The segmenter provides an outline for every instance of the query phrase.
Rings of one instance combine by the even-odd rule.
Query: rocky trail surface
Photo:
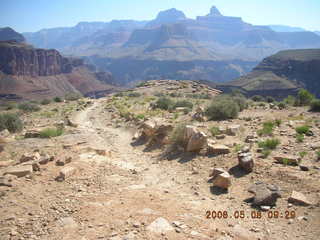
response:
[[[275,210],[285,215],[286,210],[295,211],[297,217],[293,219],[279,218],[268,218],[264,212],[263,217],[258,219],[252,218],[252,213],[259,211],[243,201],[251,196],[246,190],[251,183],[264,179],[271,183],[277,183],[285,178],[287,182],[284,187],[285,195],[289,193],[289,185],[306,186],[314,193],[315,183],[313,178],[301,181],[293,176],[287,175],[279,166],[276,170],[262,163],[255,172],[250,175],[234,177],[233,184],[227,193],[215,191],[208,180],[213,167],[237,165],[235,160],[218,157],[213,162],[207,157],[188,154],[173,161],[161,158],[163,150],[157,149],[150,149],[144,145],[136,145],[132,143],[133,130],[112,122],[112,114],[105,109],[106,99],[95,100],[93,105],[77,113],[72,120],[78,125],[72,133],[44,142],[33,142],[27,139],[25,143],[38,148],[55,147],[63,149],[56,158],[68,154],[73,160],[63,168],[72,168],[63,181],[55,181],[62,167],[50,162],[30,177],[13,179],[13,187],[1,192],[0,205],[0,239],[79,239],[83,240],[104,239],[217,239],[221,240],[240,239],[316,239],[319,234],[320,215],[318,207],[296,207],[288,204],[286,199],[281,199]],[[207,211],[225,211],[229,215],[225,218],[220,216],[214,219],[207,219]],[[244,211],[245,217],[239,217],[240,211]]]

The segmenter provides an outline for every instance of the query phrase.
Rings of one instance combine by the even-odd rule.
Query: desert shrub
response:
[[[2,106],[1,107],[6,110],[11,110],[16,108],[17,106],[17,104],[12,102],[6,102],[1,104]]]
[[[313,95],[308,91],[304,89],[300,89],[302,90],[299,90],[298,95],[296,99],[295,104],[297,106],[305,106],[310,104],[314,98],[314,95]]]
[[[171,97],[182,97],[182,94],[180,93],[173,92],[168,95]]]
[[[163,97],[166,95],[162,92],[156,92],[155,91],[154,96],[159,97]]]
[[[159,98],[156,102],[155,101],[154,108],[157,108],[165,110],[169,110],[173,108],[174,103],[170,98],[164,97]]]
[[[3,113],[5,114],[0,114],[0,131],[4,130],[6,129],[12,133],[21,131],[23,127],[23,123],[20,119],[18,115],[10,113]]]
[[[141,93],[137,92],[130,92],[126,95],[129,97],[140,97],[141,95]]]
[[[277,148],[276,147],[280,144],[280,141],[277,139],[273,138],[271,139],[267,139],[264,141],[262,141],[258,142],[258,146],[261,148],[269,150],[273,150]]]
[[[50,138],[60,136],[63,134],[63,129],[61,128],[47,128],[43,130],[40,133],[40,137],[43,138]]]
[[[280,110],[285,109],[287,106],[288,105],[284,102],[279,102],[277,105]]]
[[[33,103],[25,102],[20,104],[19,103],[18,108],[21,110],[25,112],[35,112],[40,110],[40,107],[37,105]]]
[[[320,99],[315,99],[311,101],[310,106],[310,111],[316,112],[320,112]]]
[[[295,127],[297,128],[295,129],[298,135],[299,134],[307,134],[310,130],[310,126],[306,125],[302,125],[304,126]]]
[[[299,152],[299,156],[302,158],[304,158],[307,154],[307,152],[303,151],[304,152]]]
[[[251,97],[252,100],[256,102],[261,102],[265,101],[264,97],[259,95],[255,95]]]
[[[44,99],[40,102],[42,105],[46,105],[50,104],[51,101],[48,99]]]
[[[124,93],[123,92],[119,92],[114,95],[116,97],[123,97],[124,95]]]
[[[275,124],[273,121],[266,121],[268,122],[264,122],[263,125],[262,129],[258,130],[258,132],[257,132],[259,136],[268,136],[272,135],[272,134]]]
[[[146,82],[141,82],[137,84],[136,87],[143,87],[148,85],[148,83]]]
[[[273,97],[269,96],[267,98],[266,96],[266,100],[268,103],[272,103],[276,101],[275,100]]]
[[[262,153],[262,157],[265,158],[266,158],[270,155],[272,151],[269,149],[263,149]]]
[[[213,100],[205,112],[206,116],[211,120],[220,120],[233,119],[237,117],[240,109],[239,105],[235,102],[234,102],[232,98],[228,96],[218,96],[213,99]]]
[[[52,100],[54,100],[54,102],[62,102],[63,101],[61,97],[56,97]]]
[[[184,143],[184,135],[186,127],[186,123],[180,123],[174,128],[170,135],[170,142],[174,145],[183,145]]]
[[[320,150],[316,152],[317,161],[318,160],[320,160]]]
[[[293,106],[295,104],[296,100],[296,98],[294,96],[290,95],[282,101],[284,102],[284,103],[288,105]]]
[[[235,95],[237,96],[233,96],[232,99],[238,104],[240,111],[244,111],[243,110],[248,108],[248,103],[246,98],[242,95]]]
[[[64,98],[65,98],[65,100],[71,101],[75,101],[79,99],[83,98],[83,95],[79,93],[67,93]]]
[[[183,107],[185,107],[191,109],[193,108],[193,103],[187,100],[180,100],[182,101],[178,101],[174,104],[174,108]]]
[[[220,134],[220,131],[218,127],[212,126],[214,127],[212,127],[208,130],[211,132],[212,136],[215,136]]]
[[[281,127],[282,121],[281,119],[275,119],[274,123],[279,127],[280,125]]]
[[[302,134],[297,134],[296,136],[296,140],[299,144],[300,143],[304,141],[304,135]]]
[[[137,120],[138,119],[144,120],[145,119],[145,115],[143,114],[138,114],[135,116]]]

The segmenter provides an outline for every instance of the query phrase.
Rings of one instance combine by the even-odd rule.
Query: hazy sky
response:
[[[190,18],[206,15],[209,11],[210,7],[214,5],[220,10],[223,15],[230,16],[237,16],[242,17],[244,21],[257,25],[279,24],[300,27],[310,30],[320,30],[320,0],[0,0],[1,11],[0,18],[0,27],[9,26],[20,32],[31,31],[35,31],[46,28],[65,26],[73,26],[82,21],[109,21],[113,19],[124,19],[149,20],[155,18],[159,11],[171,8],[176,8],[183,11]]]

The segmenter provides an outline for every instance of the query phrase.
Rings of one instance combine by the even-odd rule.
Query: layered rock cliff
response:
[[[104,83],[100,82],[97,77],[95,72],[91,71],[88,66],[83,63],[83,60],[63,57],[58,51],[54,50],[37,49],[23,43],[18,43],[15,41],[0,42],[0,98],[5,98],[8,96],[18,99],[38,99],[57,96],[63,96],[70,92],[75,92],[93,96],[97,91],[101,95],[102,92],[109,92],[116,89],[115,87],[107,84],[109,77],[112,81],[112,75],[108,74],[104,75]]]
[[[275,96],[292,94],[297,91],[298,88],[305,88],[319,97],[320,95],[320,49],[300,49],[296,50],[291,50],[281,51],[276,54],[266,58],[248,74],[228,84],[232,86],[240,87],[246,91],[251,95],[258,94]]]

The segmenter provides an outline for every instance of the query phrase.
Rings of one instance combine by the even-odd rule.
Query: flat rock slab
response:
[[[277,198],[281,197],[280,188],[277,186],[260,182],[258,182],[251,186],[248,190],[250,192],[254,194],[253,203],[253,205],[260,206],[273,206],[276,204]]]
[[[150,224],[147,228],[147,230],[152,232],[159,233],[159,234],[164,233],[169,231],[173,231],[174,229],[167,220],[161,217],[159,217]]]
[[[310,200],[309,202],[305,195],[299,192],[295,191],[294,190],[288,200],[288,202],[289,202],[296,205],[300,205],[307,206],[311,205],[311,204]]]
[[[32,173],[33,172],[33,168],[32,165],[17,165],[19,166],[14,166],[9,168],[5,170],[4,175],[8,174],[17,176],[18,177],[23,177],[27,175]]]

